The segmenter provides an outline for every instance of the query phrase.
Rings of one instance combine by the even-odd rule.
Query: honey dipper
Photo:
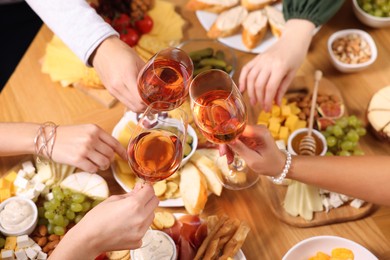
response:
[[[307,135],[303,137],[299,145],[299,154],[302,155],[315,155],[316,147],[316,142],[312,134],[314,115],[316,104],[319,83],[322,77],[322,73],[320,70],[316,70],[315,75],[314,89],[313,90],[311,106],[309,118],[309,123]]]

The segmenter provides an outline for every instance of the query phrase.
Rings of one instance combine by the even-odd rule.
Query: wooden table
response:
[[[368,102],[372,94],[379,89],[390,84],[390,49],[387,45],[390,41],[390,29],[373,29],[363,26],[353,15],[350,1],[346,1],[345,5],[329,23],[323,26],[319,32],[314,38],[307,58],[299,71],[297,75],[312,75],[315,69],[321,69],[326,77],[332,81],[338,86],[344,97],[348,111],[365,120],[365,113]],[[232,217],[247,221],[252,229],[243,247],[247,259],[280,259],[293,245],[306,238],[319,235],[332,235],[341,236],[355,241],[366,247],[380,259],[390,259],[390,208],[381,206],[376,209],[370,216],[357,221],[311,228],[296,228],[281,222],[272,214],[262,191],[261,181],[257,186],[243,191],[224,191],[221,197],[210,196],[203,214],[207,215],[219,213],[226,213]],[[39,61],[43,56],[47,42],[51,39],[52,34],[44,25],[13,74],[0,96],[0,121],[16,122],[20,121],[33,122],[53,121],[60,124],[95,123],[110,133],[123,114],[125,108],[119,104],[109,110],[105,108],[94,100],[73,88],[64,88],[57,84],[52,82],[48,76],[41,73]],[[336,71],[331,64],[327,52],[326,44],[330,34],[338,30],[348,28],[358,28],[368,31],[373,37],[376,42],[379,54],[377,60],[371,67],[360,73],[348,74],[342,74]],[[178,6],[178,10],[188,22],[185,32],[185,39],[205,37],[205,32],[196,18],[195,14],[184,9],[185,0],[173,0]],[[366,154],[390,155],[390,146],[377,140],[369,134],[363,140],[363,148]],[[108,182],[112,195],[124,192],[115,181],[110,172],[106,171],[102,173]],[[17,162],[19,158],[0,158],[0,173],[3,173]],[[236,51],[239,60],[239,68],[255,56]],[[254,120],[258,108],[254,108],[250,119]],[[239,73],[234,77],[237,81]]]

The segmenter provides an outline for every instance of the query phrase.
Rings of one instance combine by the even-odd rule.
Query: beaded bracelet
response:
[[[271,177],[272,182],[276,184],[282,184],[282,183],[286,177],[291,165],[292,159],[291,153],[286,150],[282,150],[286,155],[287,156],[285,165],[281,174],[279,177]]]
[[[56,130],[58,126],[52,122],[44,122],[40,127],[37,132],[37,134],[35,138],[34,139],[35,150],[37,157],[37,161],[41,163],[40,155],[45,155],[46,153],[46,157],[51,161],[52,159],[52,155],[56,134]],[[46,128],[47,128],[50,127],[51,129],[48,135],[46,135]]]

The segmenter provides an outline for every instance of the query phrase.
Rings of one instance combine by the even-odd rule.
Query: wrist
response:
[[[285,162],[283,167],[281,171],[276,176],[272,176],[271,179],[273,183],[278,184],[282,184],[284,180],[289,172],[291,165],[292,161],[292,157],[291,153],[286,150],[281,150],[285,155]]]
[[[297,46],[309,46],[312,38],[315,27],[314,23],[308,20],[300,19],[291,19],[286,22],[286,23],[281,39],[293,39],[295,40],[289,42],[297,42],[298,44]]]
[[[111,49],[112,47],[112,46],[116,45],[118,41],[121,42],[121,40],[115,35],[113,35],[108,37],[99,44],[89,57],[88,62],[90,64],[94,67],[95,67],[95,63],[100,59],[99,57],[103,54],[101,53],[105,53],[107,49]]]

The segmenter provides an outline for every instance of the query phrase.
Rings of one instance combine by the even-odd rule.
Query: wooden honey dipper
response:
[[[308,132],[306,136],[303,137],[299,145],[299,154],[302,155],[315,155],[316,147],[316,142],[313,136],[312,135],[314,116],[315,109],[318,92],[318,89],[319,83],[322,77],[322,73],[320,70],[316,70],[315,73],[315,80],[313,92],[312,97],[311,107],[310,111],[309,120]]]

